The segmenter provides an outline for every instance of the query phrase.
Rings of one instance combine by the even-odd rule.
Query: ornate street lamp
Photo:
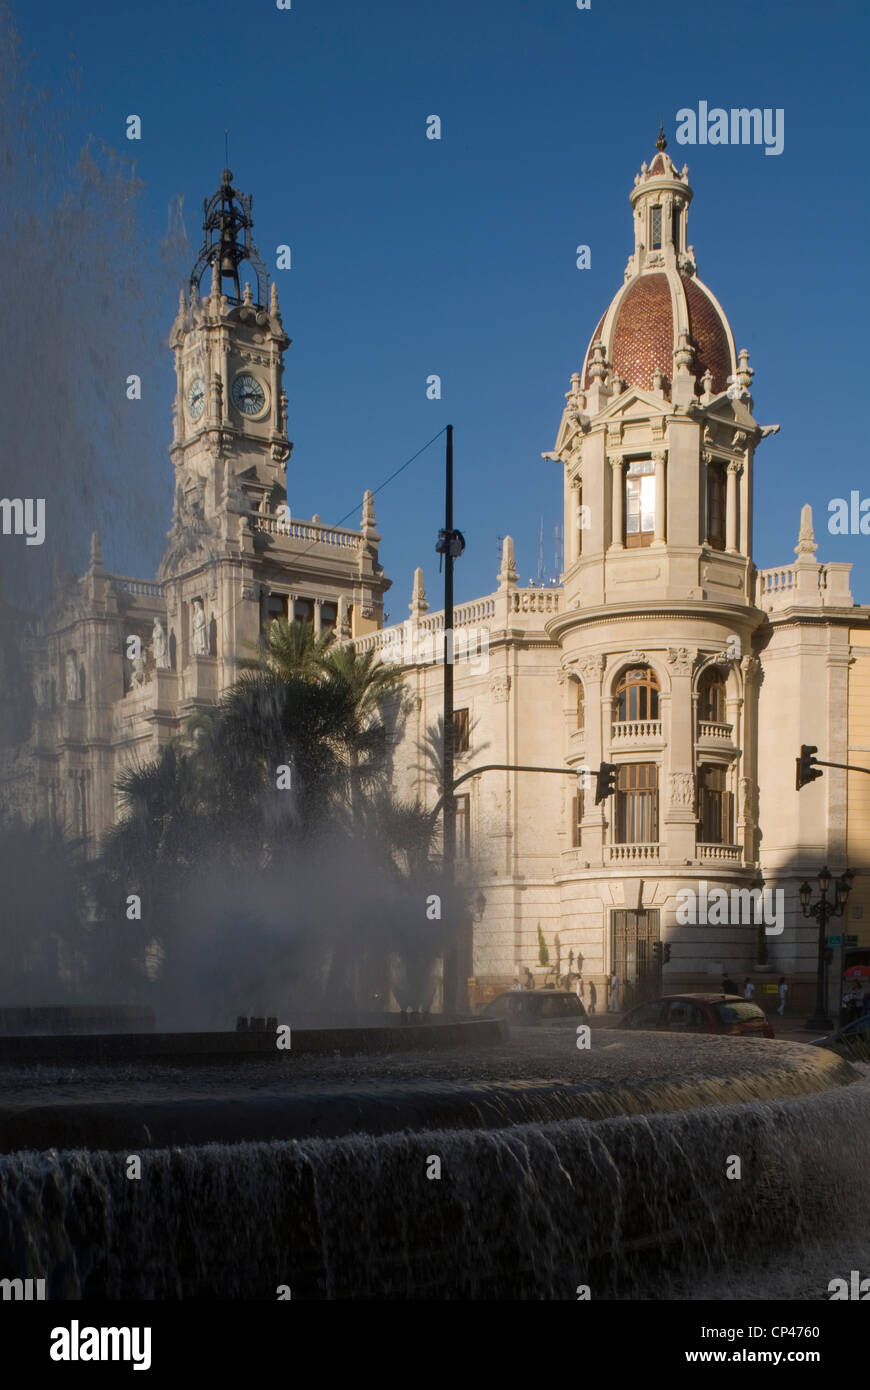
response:
[[[833,877],[826,865],[818,874],[820,897],[816,903],[811,903],[812,888],[808,880],[802,883],[799,890],[799,899],[804,917],[817,919],[818,926],[817,987],[815,1012],[805,1025],[806,1029],[818,1032],[832,1030],[834,1026],[833,1020],[827,1016],[825,994],[825,961],[827,924],[832,918],[843,917],[852,884],[851,871],[847,869],[844,875],[835,881],[834,902],[829,902],[828,895]]]

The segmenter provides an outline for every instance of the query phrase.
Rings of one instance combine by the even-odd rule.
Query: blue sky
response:
[[[660,111],[678,164],[687,160],[695,196],[689,223],[701,277],[723,303],[739,346],[752,351],[757,418],[783,430],[758,450],[755,487],[755,560],[762,567],[792,560],[802,501],[813,504],[821,560],[852,560],[854,598],[870,602],[870,537],[827,534],[828,500],[870,487],[858,417],[866,394],[867,114],[860,70],[868,35],[867,11],[858,2],[817,5],[770,0],[754,8],[694,6],[681,20],[673,7],[599,1],[579,12],[573,0],[445,0],[434,6],[415,0],[293,0],[290,12],[262,0],[241,7],[218,0],[151,0],[144,6],[49,2],[14,12],[33,75],[65,103],[72,138],[95,135],[134,159],[143,187],[138,214],[143,245],[155,246],[166,233],[168,207],[180,193],[194,256],[200,241],[201,201],[219,182],[227,126],[236,185],[254,194],[255,240],[278,282],[288,334],[287,385],[294,452],[287,477],[292,513],[337,522],[400,465],[449,421],[456,427],[456,519],[469,543],[456,575],[459,600],[492,591],[498,562],[497,537],[514,534],[522,583],[537,575],[540,520],[546,570],[553,571],[554,526],[562,521],[560,470],[539,456],[553,444],[566,390],[601,313],[621,283],[632,235],[628,195],[640,163],[652,155]],[[106,538],[106,561],[114,569],[150,574],[160,557],[171,508],[170,436],[173,378],[166,340],[179,288],[169,275],[147,288],[155,350],[142,365],[150,453],[135,484],[154,504],[134,543]],[[440,440],[375,499],[393,621],[406,617],[413,567],[423,565],[432,606],[441,606],[434,541],[441,521],[443,448]],[[785,152],[768,158],[760,147],[676,147],[675,112],[702,99],[712,105],[785,108]],[[124,138],[127,114],[141,115],[144,138],[134,146]],[[291,244],[294,269],[275,273],[275,247]],[[444,122],[441,142],[425,139],[426,117],[435,112]],[[591,246],[592,269],[576,270],[574,247]],[[443,400],[426,400],[426,377],[442,377]]]

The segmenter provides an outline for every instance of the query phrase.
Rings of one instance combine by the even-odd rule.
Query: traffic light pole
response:
[[[497,764],[489,764],[472,769],[452,781],[452,793],[464,782],[470,778],[492,770],[520,772],[530,772],[565,775],[569,775],[576,778],[585,775],[574,768],[560,768],[529,765]],[[446,795],[442,794],[431,813],[431,820],[435,820],[447,801]]]

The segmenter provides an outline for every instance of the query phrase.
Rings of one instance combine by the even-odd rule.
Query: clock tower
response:
[[[284,353],[291,342],[283,327],[276,283],[271,283],[252,236],[252,197],[234,188],[232,171],[224,169],[218,190],[203,205],[203,242],[170,334],[176,377],[171,455],[175,481],[173,520],[158,577],[165,587],[168,627],[175,645],[174,666],[181,676],[184,707],[210,701],[238,676],[237,658],[247,653],[271,618],[309,619],[317,632],[332,627],[340,636],[357,636],[381,626],[383,592],[390,586],[377,559],[377,536],[370,494],[364,501],[361,533],[291,519],[285,476],[292,448],[287,433],[288,401],[283,385]]]

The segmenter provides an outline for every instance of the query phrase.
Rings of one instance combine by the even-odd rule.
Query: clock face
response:
[[[243,373],[235,378],[232,387],[232,395],[233,401],[239,411],[248,416],[258,416],[265,406],[266,397],[264,388],[256,378],[249,373]]]
[[[198,420],[202,414],[205,402],[205,385],[202,379],[198,377],[189,386],[187,397],[187,402],[189,413],[194,420]]]

